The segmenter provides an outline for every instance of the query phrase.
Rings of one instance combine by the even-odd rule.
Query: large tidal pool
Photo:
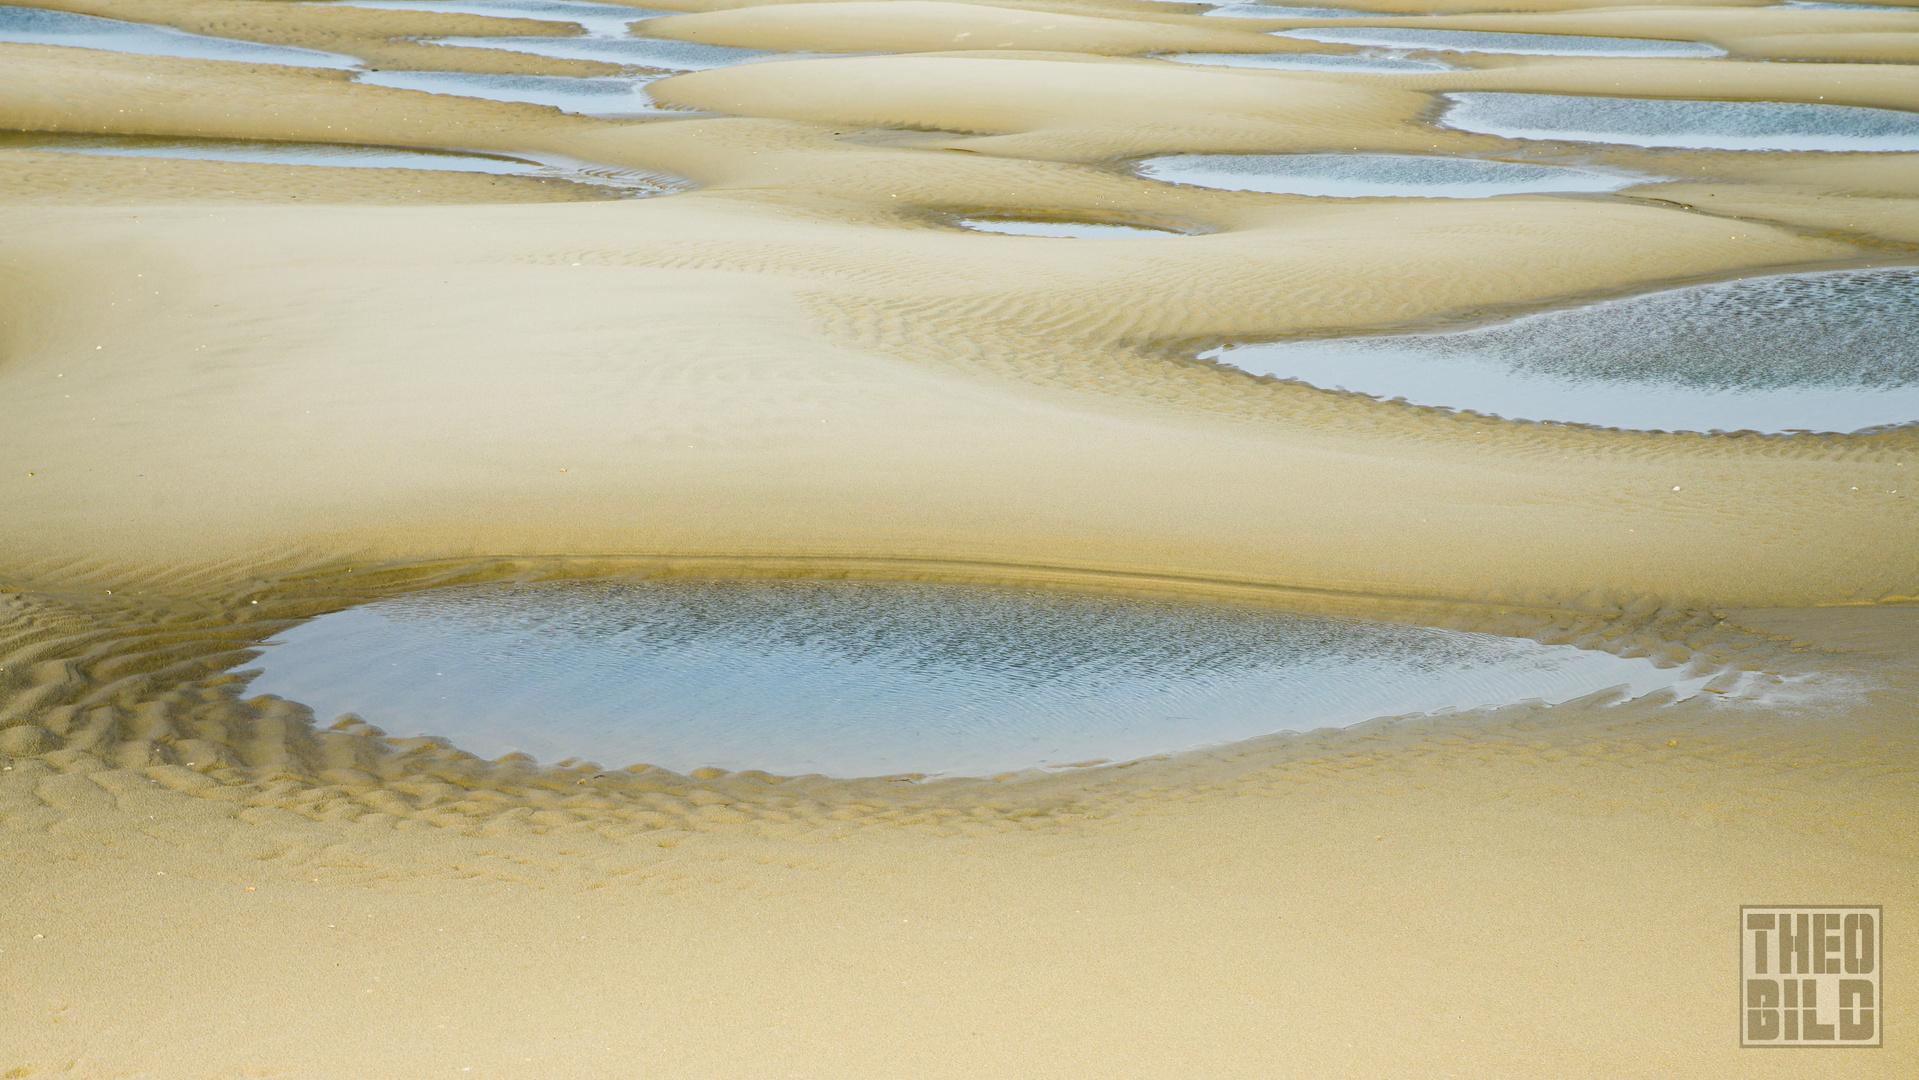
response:
[[[351,711],[397,735],[433,735],[488,758],[521,751],[547,762],[578,756],[612,767],[646,763],[684,772],[701,767],[842,776],[917,774],[973,775],[1124,760],[1274,733],[1344,726],[1379,717],[1540,699],[1557,702],[1620,686],[1635,694],[1703,684],[1697,673],[1594,651],[1491,635],[1221,606],[990,588],[877,583],[599,582],[476,585],[412,594],[317,617],[267,642],[251,689],[305,703],[323,720]]]

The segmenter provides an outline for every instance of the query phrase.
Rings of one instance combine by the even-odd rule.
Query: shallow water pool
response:
[[[1612,191],[1647,181],[1643,176],[1528,163],[1414,155],[1366,154],[1280,154],[1276,155],[1178,155],[1147,159],[1138,167],[1141,175],[1160,181],[1219,189],[1347,198],[1366,197],[1475,198],[1527,193]]]
[[[1162,55],[1162,59],[1189,64],[1279,70],[1317,70],[1341,72],[1384,73],[1414,73],[1453,70],[1450,65],[1434,61],[1413,59],[1398,56],[1313,54],[1309,53],[1178,53]]]
[[[354,57],[314,50],[199,35],[165,26],[109,19],[36,8],[0,5],[0,42],[51,45],[167,57],[351,70],[361,63]]]
[[[1216,6],[1201,14],[1209,16],[1244,18],[1293,19],[1319,19],[1369,17],[1376,17],[1379,13],[1336,8],[1261,4],[1253,3],[1224,3]]]
[[[1544,139],[1692,149],[1866,152],[1919,152],[1919,113],[1900,110],[1789,102],[1741,102],[1505,93],[1462,92],[1444,95],[1451,102],[1441,118],[1442,125],[1466,131],[1523,139]]]
[[[1785,2],[1772,6],[1789,8],[1838,11],[1859,11],[1883,13],[1912,13],[1914,9],[1913,5],[1873,4],[1856,4],[1825,2],[1821,0],[1785,0]]]
[[[687,111],[663,109],[650,98],[644,87],[657,78],[648,76],[588,78],[534,75],[506,75],[447,72],[385,70],[358,74],[355,81],[371,85],[495,101],[524,103],[552,107],[568,113],[606,118],[646,118],[694,115]]]
[[[28,133],[0,136],[0,150],[16,149],[98,156],[153,158],[336,168],[416,169],[550,178],[637,193],[654,194],[680,185],[678,178],[638,170],[622,169],[544,153],[513,157],[503,155],[322,143],[123,136],[75,136]]]
[[[574,0],[340,0],[340,6],[382,10],[406,10],[574,23],[593,36],[625,36],[632,23],[654,18],[684,13]]]
[[[953,224],[972,231],[1014,236],[1082,239],[1161,238],[1185,235],[1172,230],[1109,223],[1076,221],[1055,221],[977,217],[957,218]]]
[[[1919,269],[1899,267],[1764,277],[1676,289],[1529,317],[1458,333],[1385,336],[1228,347],[1205,355],[1250,372],[1409,402],[1526,420],[1571,422],[1645,430],[1852,431],[1919,420]]]
[[[594,61],[631,67],[670,71],[699,71],[729,66],[780,54],[767,51],[654,38],[580,36],[576,37],[529,37],[447,37],[424,39],[427,44],[510,51],[561,59]]]
[[[549,762],[577,755],[613,767],[645,762],[683,772],[703,766],[845,776],[898,774],[990,775],[1026,768],[1125,760],[1277,732],[1349,725],[1382,716],[1537,699],[1560,701],[1621,685],[1636,693],[1695,684],[1649,661],[1489,635],[1206,605],[950,586],[795,582],[565,582],[474,586],[419,593],[322,616],[275,637],[264,649],[251,690],[303,702],[324,718],[351,711],[396,734],[441,736],[482,757],[523,751]]]
[[[1725,51],[1702,42],[1524,33],[1503,33],[1415,28],[1329,27],[1278,31],[1276,35],[1324,43],[1434,51],[1582,57],[1724,57]]]

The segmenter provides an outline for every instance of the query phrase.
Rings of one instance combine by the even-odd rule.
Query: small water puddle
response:
[[[1878,4],[1855,4],[1824,2],[1820,0],[1786,0],[1786,2],[1771,6],[1778,7],[1830,11],[1858,11],[1888,14],[1897,14],[1912,13],[1915,9],[1910,5]]]
[[[1420,73],[1454,70],[1450,65],[1430,60],[1413,59],[1397,55],[1288,53],[1180,53],[1163,55],[1162,59],[1188,64],[1276,70],[1311,70],[1365,73]]]
[[[102,18],[36,8],[0,5],[0,42],[51,45],[153,56],[351,70],[361,64],[356,58],[320,51],[199,35],[164,26]]]
[[[971,231],[1026,237],[1089,239],[1160,238],[1185,235],[1175,230],[1109,223],[1081,221],[1064,221],[984,217],[955,218],[954,224]]]
[[[1435,29],[1339,27],[1277,31],[1275,35],[1323,43],[1453,52],[1580,57],[1721,57],[1725,51],[1703,42],[1522,33],[1501,33]]]
[[[649,96],[644,87],[658,77],[569,77],[561,76],[477,74],[452,72],[383,70],[361,73],[355,81],[370,85],[486,100],[542,105],[573,114],[616,119],[650,118],[697,115],[688,111],[661,108]]]
[[[1315,386],[1517,419],[1569,422],[1643,430],[1853,431],[1919,421],[1919,269],[1898,268],[1771,276],[1677,289],[1532,316],[1465,332],[1337,339],[1228,347],[1204,355],[1255,374],[1295,379]]]
[[[1850,106],[1786,102],[1743,102],[1505,93],[1463,92],[1444,95],[1450,103],[1439,122],[1455,129],[1510,138],[1612,143],[1648,147],[1752,151],[1919,152],[1919,112]]]
[[[1225,3],[1214,7],[1202,15],[1235,18],[1284,19],[1327,19],[1377,17],[1379,13],[1336,8],[1274,5],[1251,3]]]
[[[1344,198],[1371,197],[1478,198],[1513,194],[1567,192],[1607,192],[1646,182],[1644,176],[1529,163],[1414,155],[1366,154],[1283,154],[1275,155],[1177,155],[1145,159],[1139,166],[1140,175],[1165,182],[1218,189]]]
[[[440,736],[485,758],[519,751],[549,762],[576,755],[613,767],[645,762],[683,772],[702,766],[853,777],[905,773],[974,775],[1138,757],[1269,734],[1349,725],[1376,717],[1540,699],[1555,703],[1621,685],[1637,694],[1704,683],[1646,660],[1489,635],[1206,605],[950,586],[787,582],[565,582],[473,586],[419,593],[318,617],[268,642],[251,690],[303,702],[324,718],[351,710],[395,734]]]
[[[424,39],[427,44],[510,51],[561,59],[594,61],[636,68],[681,72],[715,69],[784,54],[767,51],[662,39],[630,37],[530,37],[447,37]]]
[[[648,195],[681,186],[679,179],[660,174],[617,168],[549,154],[514,156],[343,144],[126,136],[77,136],[22,133],[0,135],[0,150],[28,150],[98,156],[152,158],[337,168],[417,169],[550,178]]]
[[[574,23],[591,35],[602,37],[626,36],[632,22],[685,13],[575,0],[340,0],[339,6],[379,10],[400,10]]]

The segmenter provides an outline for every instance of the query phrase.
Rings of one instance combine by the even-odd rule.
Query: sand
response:
[[[654,199],[517,177],[63,155],[0,146],[0,989],[0,1075],[370,1075],[1287,1076],[1911,1075],[1909,978],[1887,977],[1887,1048],[1813,1059],[1738,1050],[1733,923],[1741,902],[1885,904],[1892,966],[1915,895],[1915,718],[1919,716],[1919,440],[1912,427],[1849,435],[1662,434],[1521,423],[1313,390],[1194,359],[1221,342],[1453,325],[1699,280],[1916,261],[1911,155],[1693,152],[1517,142],[1430,126],[1439,92],[1489,90],[1804,101],[1914,109],[1903,14],[1568,4],[1416,21],[1471,30],[1660,34],[1721,44],[1725,61],[1464,57],[1459,71],[1412,76],[1200,69],[1135,54],[1310,48],[1180,4],[895,2],[703,6],[645,29],[690,41],[835,54],[674,76],[649,88],[684,117],[638,123],[360,85],[342,73],[0,44],[0,130],[268,139],[551,154],[684,178],[690,190]],[[1515,634],[1763,677],[1728,696],[1526,705],[1269,738],[1114,768],[928,784],[489,761],[244,691],[247,650],[292,621],[389,594],[462,582],[607,576],[837,577],[1017,584],[1276,606]],[[1133,176],[1128,161],[1154,153],[1351,151],[1472,154],[1633,170],[1649,182],[1610,196],[1331,200],[1174,187]],[[572,31],[556,24],[287,4],[85,2],[60,8],[361,56],[378,68],[594,76],[611,67],[399,38]],[[1014,213],[1177,228],[1178,238],[1079,242],[980,235],[953,226],[964,213]]]

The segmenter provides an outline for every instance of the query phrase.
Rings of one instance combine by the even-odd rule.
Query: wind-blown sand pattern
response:
[[[1912,152],[1654,147],[1447,127],[1449,102],[1528,97],[1840,106],[1919,116],[1919,13],[1696,4],[1364,2],[1359,16],[1122,0],[708,4],[618,28],[544,17],[259,0],[49,0],[49,10],[236,42],[233,58],[0,42],[0,977],[5,1077],[274,1075],[1425,1076],[1801,1075],[1804,1057],[1739,1051],[1729,956],[1739,903],[1884,904],[1896,965],[1919,884],[1919,428],[1908,422],[1847,434],[1670,433],[1508,420],[1266,379],[1202,357],[1223,346],[1454,330],[1715,281],[1919,265],[1919,178]],[[1704,689],[1405,716],[1092,768],[919,782],[499,758],[249,690],[259,645],[320,615],[460,584],[708,578],[906,581],[1054,589],[1407,623],[1644,658]],[[1191,155],[1421,155],[1640,178],[1617,190],[1431,198],[1228,190],[1142,177],[1141,161]],[[1276,35],[1394,28],[1690,42],[1726,55],[1634,57],[1419,51]],[[533,175],[278,163],[267,142],[565,163]],[[1884,1049],[1845,1056],[1847,1076],[1912,1076],[1910,976],[1893,973]],[[1426,60],[1450,67],[1399,71],[1178,63],[1172,55]],[[744,62],[673,74],[642,39]],[[224,158],[68,152],[106,146],[225,146]],[[243,45],[348,57],[335,67],[266,62]],[[1156,230],[1136,238],[1044,236],[1075,224]]]

